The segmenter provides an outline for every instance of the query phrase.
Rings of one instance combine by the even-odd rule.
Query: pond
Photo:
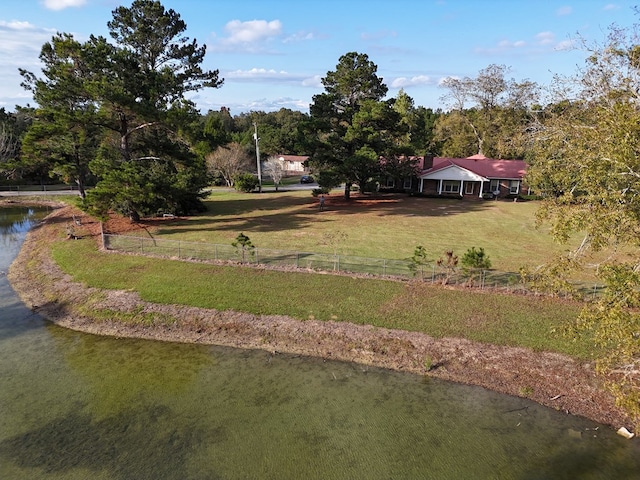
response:
[[[0,478],[13,479],[391,479],[562,479],[640,478],[640,448],[638,442],[625,440],[607,427],[522,400],[478,388],[352,364],[257,351],[94,336],[64,329],[44,320],[21,304],[4,275],[27,230],[41,213],[32,209],[0,209],[0,330]]]

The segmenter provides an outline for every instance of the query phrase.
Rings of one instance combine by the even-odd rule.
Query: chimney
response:
[[[426,153],[424,157],[423,168],[425,170],[431,169],[433,166],[434,155],[429,153]]]

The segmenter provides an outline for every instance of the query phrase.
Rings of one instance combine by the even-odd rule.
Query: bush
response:
[[[481,246],[477,251],[474,246],[466,251],[461,260],[461,264],[467,269],[487,269],[491,268],[491,262],[489,258]]]
[[[477,250],[473,247],[463,255],[461,261],[464,273],[467,277],[467,285],[472,287],[476,277],[481,274],[481,270],[483,270],[491,268],[491,262],[489,258],[482,247]]]
[[[236,176],[234,180],[234,188],[239,191],[247,193],[254,191],[259,185],[259,179],[252,174],[248,173],[244,173]]]
[[[320,195],[328,195],[330,192],[330,188],[322,187],[318,188],[316,188],[312,189],[312,196],[315,197],[319,196]]]

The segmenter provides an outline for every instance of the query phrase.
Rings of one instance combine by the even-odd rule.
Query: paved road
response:
[[[41,191],[29,191],[25,190],[15,191],[6,191],[0,190],[0,197],[26,196],[42,196],[71,195],[78,195],[78,190],[63,190]]]
[[[45,196],[68,195],[78,195],[78,190],[49,190],[43,191],[21,190],[16,190],[8,191],[0,190],[0,197],[29,196]],[[318,187],[318,183],[305,184],[301,184],[293,184],[280,186],[278,190],[281,191],[288,191],[311,190]],[[236,191],[232,188],[222,187],[215,187],[210,189],[210,191],[222,190],[225,191]],[[275,186],[262,186],[262,192],[271,192],[275,191]]]

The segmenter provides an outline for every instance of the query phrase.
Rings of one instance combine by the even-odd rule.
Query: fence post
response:
[[[258,248],[256,248],[255,251],[256,264],[259,264],[259,259]]]
[[[144,249],[143,245],[144,243],[144,239],[142,238],[140,238],[140,250],[142,254],[144,253]]]
[[[296,268],[299,268],[299,254],[300,256],[299,252],[296,252]]]
[[[383,275],[386,275],[386,259],[383,259]]]
[[[218,259],[218,244],[214,244],[214,260],[217,261]]]

